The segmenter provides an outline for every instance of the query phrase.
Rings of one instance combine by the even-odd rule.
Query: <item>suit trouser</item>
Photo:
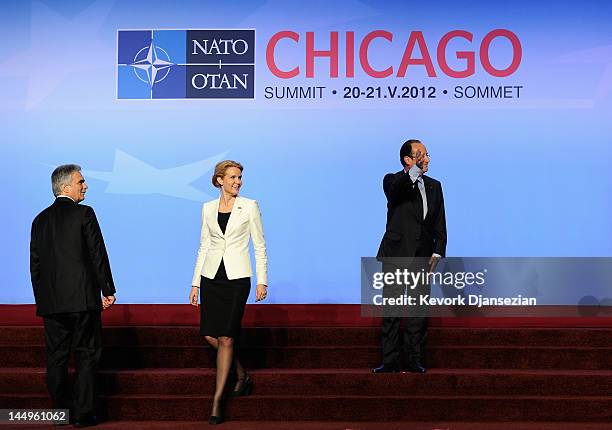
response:
[[[404,294],[417,300],[415,305],[391,308],[385,307],[381,330],[381,336],[383,363],[387,365],[397,365],[401,363],[402,350],[408,363],[419,363],[423,361],[427,339],[428,320],[427,315],[427,306],[419,306],[420,296],[430,294],[430,285],[421,283],[412,290],[403,285],[396,285],[384,288],[383,293],[384,297],[397,298]],[[423,270],[427,272],[424,258],[419,258],[419,264],[412,266],[407,270],[418,272]],[[404,323],[403,339],[400,339],[401,323],[403,319]],[[383,271],[390,271],[386,267]]]
[[[100,311],[79,312],[54,314],[44,316],[46,354],[47,364],[47,387],[52,400],[53,408],[70,409],[72,418],[76,420],[85,419],[95,415],[97,391],[97,372],[101,354],[101,318]],[[76,372],[73,391],[71,389],[68,376],[68,363],[71,349],[74,349]]]
[[[422,363],[427,339],[427,331],[428,321],[427,317],[407,317],[403,318],[397,317],[384,317],[382,324],[382,345],[383,363],[387,365],[397,365],[401,362],[400,335],[400,325],[402,320],[404,320],[404,326],[403,349],[409,363]]]

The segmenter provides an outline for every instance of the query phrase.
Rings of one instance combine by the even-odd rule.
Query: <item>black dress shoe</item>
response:
[[[208,421],[210,425],[216,425],[220,424],[224,422],[224,420],[222,416],[215,416],[211,415]]]
[[[395,364],[384,364],[383,362],[383,364],[376,368],[372,369],[372,373],[395,373],[399,371],[399,366]]]
[[[73,422],[73,426],[77,428],[96,426],[98,423],[97,417],[93,416],[81,419],[77,419]]]
[[[407,370],[412,373],[419,373],[423,374],[426,373],[427,370],[421,363],[417,362],[413,362],[415,363],[411,363],[408,367]]]
[[[216,425],[220,424],[224,422],[223,411],[224,403],[223,398],[219,403],[219,414],[218,416],[212,415],[210,416],[208,421],[210,425]]]

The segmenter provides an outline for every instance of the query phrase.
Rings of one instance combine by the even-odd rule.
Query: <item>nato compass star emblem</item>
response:
[[[141,100],[146,99],[254,99],[255,95],[255,29],[171,29],[141,30],[117,29],[117,99]]]
[[[148,84],[152,89],[154,84],[163,81],[168,75],[170,68],[173,64],[168,54],[163,48],[156,46],[154,41],[151,41],[150,45],[145,47],[138,51],[133,61],[130,65],[133,69],[138,79]]]
[[[117,99],[176,99],[185,97],[185,91],[186,73],[185,69],[186,47],[186,32],[174,30],[118,30],[117,71]]]

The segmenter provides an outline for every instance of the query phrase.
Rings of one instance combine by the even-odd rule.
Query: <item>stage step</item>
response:
[[[574,329],[536,328],[473,328],[431,327],[428,332],[429,346],[442,346],[459,344],[465,346],[514,346],[535,345],[539,346],[612,347],[611,328],[578,328]],[[331,327],[251,328],[243,328],[241,339],[241,345],[262,347],[279,346],[380,346],[380,327]],[[197,346],[205,344],[196,327],[146,326],[133,326],[131,327],[105,327],[103,331],[104,344],[108,346]],[[44,333],[42,327],[10,327],[0,327],[0,345],[44,345]]]
[[[370,368],[380,363],[379,329],[374,327],[293,327],[289,328],[248,328],[244,329],[239,355],[257,383],[252,397],[231,400],[228,405],[228,417],[235,420],[260,421],[417,421],[484,422],[525,421],[609,422],[612,418],[612,333],[610,329],[492,328],[433,327],[430,331],[427,363],[431,370],[425,376],[407,373],[379,375],[371,374]],[[105,327],[100,389],[109,420],[140,421],[155,420],[204,421],[208,416],[214,384],[214,352],[199,334],[197,327]],[[45,385],[44,337],[42,327],[0,327],[0,403],[5,408],[50,407]]]
[[[610,430],[610,425],[606,423],[567,422],[500,422],[414,421],[390,421],[386,420],[365,422],[361,421],[335,421],[331,422],[317,421],[235,421],[223,422],[223,430],[355,430],[493,430]],[[201,421],[111,421],[99,425],[95,429],[104,430],[200,430],[209,426]],[[28,430],[45,428],[49,426],[26,426],[20,424],[12,426],[3,425],[2,430]]]
[[[357,396],[367,394],[373,396],[384,396],[390,393],[419,393],[423,395],[454,395],[461,393],[485,396],[489,395],[594,396],[608,396],[612,389],[612,370],[602,371],[572,371],[489,369],[433,369],[424,375],[405,373],[374,375],[367,369],[295,369],[287,370],[275,369],[251,371],[251,375],[256,384],[255,394],[264,396],[285,395],[324,395],[332,393],[338,396]],[[167,369],[152,368],[139,370],[105,370],[101,372],[100,392],[107,395],[132,394],[177,395],[196,395],[209,394],[214,391],[215,369]],[[5,368],[0,370],[0,393],[40,395],[46,393],[44,368]]]
[[[327,395],[307,396],[303,395],[295,396],[278,395],[268,396],[253,395],[228,401],[226,409],[227,418],[234,420],[261,420],[284,421],[296,420],[347,421],[411,420],[418,421],[442,420],[447,421],[602,421],[612,422],[612,399],[608,396],[480,396],[462,395],[444,396],[440,395],[428,396],[409,394],[401,394],[380,396],[343,396]],[[115,395],[101,398],[108,415],[114,419],[142,421],[152,420],[205,421],[210,413],[211,396],[193,395]],[[0,404],[7,408],[47,408],[49,402],[46,396],[0,394]]]
[[[426,361],[429,367],[463,369],[461,368],[526,369],[564,369],[603,370],[610,369],[612,365],[612,348],[566,347],[504,346],[472,346],[433,346],[427,349]],[[246,347],[240,349],[239,356],[248,368],[369,368],[378,364],[381,356],[379,347],[369,346],[305,347]],[[214,351],[209,346],[190,346],[186,347],[170,346],[106,346],[103,352],[101,364],[102,368],[126,368],[131,369],[152,368],[173,368],[214,367],[215,361]],[[45,363],[44,346],[3,346],[0,350],[0,362],[5,367],[43,367]]]

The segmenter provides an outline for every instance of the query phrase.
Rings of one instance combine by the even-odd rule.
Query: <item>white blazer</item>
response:
[[[223,258],[228,280],[252,276],[252,271],[248,248],[249,244],[249,238],[252,236],[256,265],[257,284],[267,285],[267,258],[265,241],[259,208],[255,200],[237,196],[227,225],[225,234],[223,234],[217,220],[220,199],[216,199],[203,204],[201,238],[192,282],[192,286],[200,286],[201,276],[214,279]]]

